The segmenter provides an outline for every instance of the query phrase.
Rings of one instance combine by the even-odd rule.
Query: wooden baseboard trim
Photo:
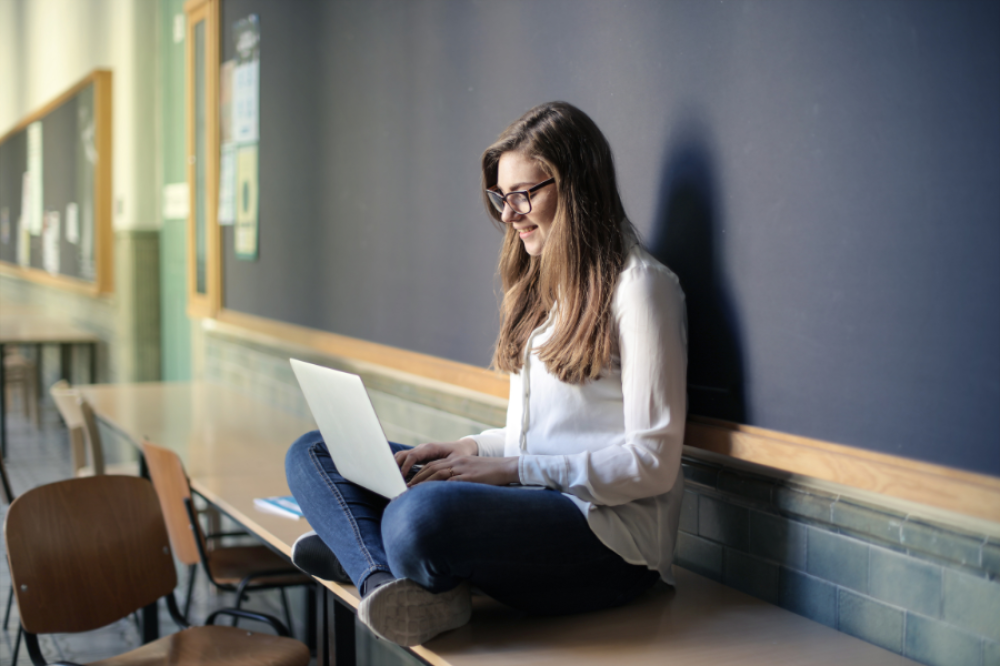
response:
[[[509,397],[509,379],[507,375],[486,369],[420,353],[318,330],[312,329],[224,309],[217,314],[218,321],[316,350],[325,354],[374,364],[504,399]]]
[[[1000,479],[943,466],[793,435],[757,427],[695,416],[688,419],[685,445],[797,475],[828,481],[993,522],[1000,523]]]
[[[31,267],[24,267],[6,262],[0,262],[0,274],[75,293],[95,297],[102,295],[98,283],[59,274],[52,274],[46,271]]]

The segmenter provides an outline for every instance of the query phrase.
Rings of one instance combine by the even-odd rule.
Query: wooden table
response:
[[[912,661],[677,567],[677,588],[659,586],[626,607],[575,616],[548,618],[528,617],[481,596],[475,598],[472,622],[410,651],[434,666],[489,666],[516,663],[586,666],[611,663],[620,666],[753,664],[811,666],[842,664],[901,665]],[[314,426],[252,398],[219,386],[197,383],[90,386],[80,388],[102,420],[137,442],[144,437],[178,452],[185,461],[194,490],[282,553],[289,554],[292,542],[309,528],[304,521],[292,521],[255,510],[253,497],[288,493],[283,466],[284,454],[293,439]],[[353,615],[360,599],[354,587],[323,581],[326,590],[336,596],[334,615],[325,627],[335,630],[337,664],[353,663]]]
[[[90,382],[96,381],[96,370],[97,348],[100,338],[92,333],[71,325],[63,321],[42,315],[27,307],[14,304],[4,304],[0,317],[0,456],[6,457],[6,397],[3,359],[6,345],[34,345],[38,350],[38,372],[41,377],[41,346],[49,344],[57,344],[61,347],[60,362],[60,377],[69,380],[68,370],[73,345],[87,345],[90,350]]]

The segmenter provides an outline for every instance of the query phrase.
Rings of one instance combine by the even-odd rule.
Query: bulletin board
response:
[[[111,171],[111,97],[112,75],[110,71],[96,70],[45,106],[26,117],[0,139],[0,268],[4,273],[81,292],[97,294],[112,292]]]

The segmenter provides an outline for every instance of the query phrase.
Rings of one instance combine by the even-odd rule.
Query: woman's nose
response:
[[[520,214],[513,210],[511,206],[505,202],[503,210],[501,214],[501,222],[508,223],[519,216]]]

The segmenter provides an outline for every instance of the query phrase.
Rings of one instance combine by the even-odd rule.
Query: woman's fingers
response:
[[[483,458],[476,456],[456,456],[450,458],[438,460],[425,465],[413,478],[407,485],[411,487],[424,481],[447,480],[474,482],[492,485],[505,485],[517,482],[517,458]]]

